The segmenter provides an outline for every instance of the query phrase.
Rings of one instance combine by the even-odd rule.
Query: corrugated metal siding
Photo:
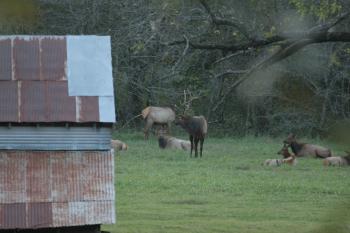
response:
[[[31,203],[27,204],[27,226],[31,228],[40,228],[53,225],[52,204],[53,203],[43,202],[44,203],[37,202],[39,203]]]
[[[5,229],[18,228],[26,228],[26,204],[24,203],[15,203],[11,204],[1,204],[0,207],[1,211],[1,216],[0,218],[1,222],[0,224],[1,228]]]
[[[0,204],[0,229],[19,228],[34,228],[68,226],[99,224],[110,224],[115,222],[114,197],[115,199],[114,186],[114,167],[113,154],[109,151],[73,152],[59,151],[55,152],[47,151],[34,151],[30,152],[16,151],[0,151]]]
[[[0,127],[0,149],[35,150],[109,150],[112,131],[111,128],[104,127],[100,128],[88,127],[68,127],[70,128],[62,127],[24,127],[14,126],[10,128],[2,126],[4,127]]]

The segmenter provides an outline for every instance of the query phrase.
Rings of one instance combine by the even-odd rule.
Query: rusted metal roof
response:
[[[94,53],[101,57],[105,52],[109,58],[111,53],[104,51],[101,56],[101,50],[95,49],[92,42],[102,41],[99,44],[105,44],[108,42],[105,38],[96,36],[92,39],[85,39],[85,36],[81,36],[81,41],[85,41],[83,45],[75,44],[69,47],[77,52],[87,49],[83,47],[88,45],[90,57],[73,57],[79,63],[69,62],[73,53],[68,51],[67,36],[0,36],[0,52],[2,56],[0,58],[0,122],[17,122],[24,123],[33,122],[37,123],[44,122],[115,122],[114,103],[113,91],[112,77],[110,77],[111,66],[108,62],[110,58],[102,65],[98,66],[101,71],[97,71],[89,76],[88,80],[94,80],[94,85],[99,91],[95,96],[89,92],[88,96],[83,95],[70,95],[69,93],[72,88],[84,90],[84,86],[90,85],[89,81],[83,82],[78,82],[74,81],[74,87],[69,86],[69,80],[77,79],[86,74],[77,72],[73,74],[68,73],[68,70],[80,70],[90,66],[97,62],[92,58]],[[108,97],[112,100],[107,107],[98,103],[102,97],[104,98]],[[110,113],[111,117],[104,117],[106,111]],[[100,74],[105,74],[106,78],[96,77]],[[69,65],[73,66],[75,65],[80,67],[69,67]],[[74,37],[75,40],[80,37]],[[105,82],[98,82],[102,80]]]
[[[18,122],[19,118],[19,114],[18,99],[18,86],[16,82],[6,81],[0,81],[0,109],[1,109],[0,113],[0,117],[1,121],[8,122]]]
[[[32,38],[28,40],[17,37],[13,40],[13,44],[14,76],[14,80],[40,80],[40,55],[39,38]]]
[[[48,151],[33,151],[29,152],[17,151],[0,151],[0,229],[23,228],[39,228],[97,224],[110,224],[115,222],[114,198],[115,194],[114,187],[114,173],[113,156],[111,151],[93,151],[89,152],[69,151],[60,151],[56,152]]]
[[[11,80],[12,74],[12,60],[11,41],[10,39],[0,40],[0,55],[1,53],[0,60],[0,80]]]

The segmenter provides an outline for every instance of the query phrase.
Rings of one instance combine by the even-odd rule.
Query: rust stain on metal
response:
[[[14,39],[13,51],[14,63],[14,76],[16,80],[40,80],[40,57],[39,38],[34,37],[28,40],[22,39],[18,37]]]
[[[76,118],[76,110],[75,97],[71,96],[68,96],[68,82],[47,82],[47,97],[46,95],[47,114],[48,118],[47,121],[52,122],[75,122]]]
[[[25,174],[26,176],[25,167],[25,161],[22,159],[23,155],[22,153],[15,154],[14,152],[7,152],[9,153],[0,152],[1,169],[3,170],[1,175],[1,188],[0,203],[13,203],[20,202],[17,200],[22,200],[26,198],[25,185]]]
[[[67,59],[66,44],[66,38],[45,38],[45,37],[41,39],[41,64],[42,80],[66,80],[66,70],[65,68]]]
[[[49,153],[43,152],[38,153],[26,153],[27,166],[26,167],[26,187],[27,201],[32,202],[46,202],[51,201],[51,192],[50,188],[51,178],[49,163]]]
[[[0,228],[4,229],[13,228],[33,228],[67,226],[109,223],[114,223],[115,219],[114,205],[113,160],[113,154],[109,151],[93,151],[89,152],[77,151],[60,151],[56,152],[46,151],[33,151],[29,152],[21,151],[0,151],[0,204]]]
[[[67,202],[68,200],[67,196],[68,194],[67,184],[68,178],[66,172],[62,172],[67,170],[66,154],[64,153],[51,153],[50,159],[51,167],[51,193],[52,201],[55,202]]]
[[[78,120],[80,122],[98,122],[99,120],[99,103],[98,98],[97,96],[87,97],[89,96],[85,96],[83,97],[77,97],[77,108],[79,112],[78,117],[79,115]]]
[[[17,122],[18,120],[18,99],[17,95],[18,91],[17,83],[16,82],[8,81],[0,81],[0,121],[5,122]]]
[[[20,122],[46,122],[47,117],[46,116],[46,87],[45,82],[30,81],[23,81],[21,87],[21,104],[20,113],[21,117]]]
[[[84,163],[86,167],[85,171],[85,177],[89,180],[91,180],[94,185],[86,184],[84,188],[84,200],[112,200],[114,197],[114,184],[113,179],[114,175],[113,162],[113,158],[111,153],[107,153],[103,156],[96,156],[95,153],[86,152],[84,158]]]
[[[0,60],[0,80],[11,80],[12,78],[12,54],[11,56],[12,50],[11,45],[11,41],[10,39],[6,39],[4,40],[0,40],[0,55],[1,53]]]
[[[69,187],[67,195],[68,200],[74,201],[78,201],[83,200],[83,196],[84,176],[84,171],[83,160],[81,154],[82,152],[76,152],[74,153],[68,153],[66,157],[67,169],[66,171],[67,175],[67,186]]]

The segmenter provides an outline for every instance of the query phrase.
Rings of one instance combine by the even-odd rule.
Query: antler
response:
[[[184,99],[182,103],[181,104],[184,108],[183,115],[188,112],[191,108],[192,102],[197,99],[199,99],[199,96],[201,92],[200,90],[199,93],[197,95],[193,95],[191,91],[187,89],[188,90],[184,90]]]

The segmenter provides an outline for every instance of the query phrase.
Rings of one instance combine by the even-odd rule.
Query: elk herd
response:
[[[317,145],[305,143],[297,142],[295,134],[289,134],[287,138],[283,142],[284,144],[281,150],[277,154],[283,155],[283,159],[268,159],[264,161],[263,165],[268,166],[281,166],[282,164],[297,165],[297,158],[302,157],[306,157],[308,156],[314,158],[319,158],[323,159],[323,166],[350,166],[350,152],[346,152],[346,155],[340,156],[334,156],[330,149]],[[292,151],[292,155],[289,151],[290,147]]]
[[[186,151],[190,151],[191,158],[194,149],[195,157],[198,157],[198,143],[199,145],[199,156],[202,157],[204,140],[207,134],[208,126],[206,119],[202,116],[197,116],[179,115],[177,118],[174,111],[168,107],[161,107],[149,106],[142,110],[141,115],[145,122],[144,133],[145,140],[149,139],[149,131],[154,126],[159,128],[157,133],[159,149],[178,149]],[[261,165],[277,167],[285,164],[293,166],[297,165],[298,161],[298,158],[305,157],[319,158],[323,160],[323,166],[350,166],[350,152],[346,152],[346,155],[340,156],[334,156],[330,149],[317,145],[299,142],[294,134],[289,134],[287,138],[283,142],[283,147],[277,154],[281,155],[284,158],[270,159],[266,159]],[[189,134],[189,140],[184,140],[171,136],[170,130],[172,122],[184,129]],[[112,140],[111,145],[116,151],[127,150],[128,146],[124,143],[118,140]],[[291,152],[288,151],[290,147]]]
[[[190,155],[192,158],[192,153],[194,149],[195,157],[198,157],[198,144],[200,144],[199,156],[202,157],[204,140],[207,134],[208,125],[206,120],[204,116],[195,116],[181,115],[176,118],[175,113],[171,108],[167,107],[161,107],[149,106],[142,110],[141,115],[145,122],[144,133],[144,137],[146,141],[149,137],[149,131],[153,126],[158,127],[162,127],[157,131],[158,139],[158,143],[160,148],[165,149],[180,149],[186,151],[190,151]],[[177,138],[170,135],[172,121],[173,122],[181,127],[189,134],[189,141]],[[116,151],[127,150],[127,145],[119,140],[111,140],[111,147]]]
[[[187,150],[190,150],[190,156],[192,156],[192,151],[195,150],[195,157],[198,157],[198,143],[200,143],[200,157],[202,157],[202,153],[204,140],[206,136],[208,127],[206,119],[202,116],[194,116],[180,115],[177,119],[175,116],[175,112],[171,108],[167,107],[158,107],[150,106],[142,110],[142,116],[145,121],[145,125],[144,132],[145,139],[148,139],[149,131],[152,126],[155,125],[161,126],[164,131],[164,127],[167,127],[167,132],[162,131],[162,133],[159,133],[158,138],[159,147],[164,149],[167,148]],[[189,135],[189,141],[187,141],[170,136],[171,123],[175,121],[175,125],[181,126]]]

